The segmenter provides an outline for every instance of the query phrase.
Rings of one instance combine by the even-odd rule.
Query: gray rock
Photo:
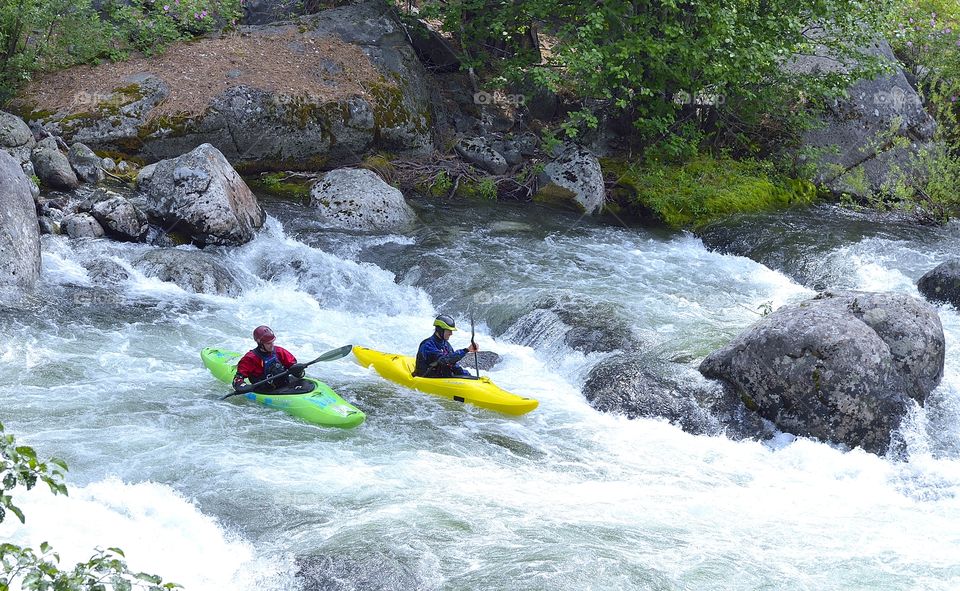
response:
[[[432,72],[440,73],[457,72],[460,68],[460,61],[457,53],[446,39],[428,26],[418,18],[408,29],[411,44],[421,62]]]
[[[0,285],[17,287],[23,289],[33,289],[40,275],[40,233],[35,205],[31,192],[32,183],[23,173],[20,163],[6,151],[0,150]]]
[[[134,266],[146,275],[176,284],[185,290],[195,293],[237,296],[242,290],[240,283],[227,267],[223,265],[217,257],[201,251],[181,249],[164,248],[149,251],[134,261]]]
[[[939,265],[922,276],[919,280],[917,286],[920,293],[930,301],[940,303],[949,303],[960,310],[960,259],[953,259]]]
[[[36,144],[34,136],[29,127],[22,119],[4,111],[0,111],[0,149],[10,154],[20,165],[30,161],[32,150]]]
[[[640,340],[631,330],[623,328],[627,324],[617,310],[608,305],[590,301],[578,296],[567,294],[560,294],[546,297],[534,303],[532,309],[515,320],[503,333],[519,344],[535,347],[545,347],[561,343],[570,348],[583,353],[622,351],[634,351],[640,347]]]
[[[894,432],[909,409],[911,397],[921,403],[943,377],[944,335],[935,308],[905,294],[848,293],[826,293],[793,307],[783,308],[769,315],[721,349],[708,356],[699,367],[704,376],[727,381],[750,408],[782,430],[796,435],[811,436],[880,454],[886,452]]]
[[[219,151],[209,144],[203,144],[189,153],[174,159],[162,161],[143,168],[137,176],[138,195],[134,204],[152,220],[165,227],[185,234],[197,244],[239,245],[250,241],[265,221],[265,215],[252,192]]]
[[[80,183],[72,168],[68,159],[60,150],[56,140],[52,137],[47,137],[36,145],[32,152],[31,161],[42,184],[54,190],[68,191],[76,188]]]
[[[502,361],[502,357],[498,354],[494,352],[481,350],[476,353],[476,361],[479,362],[479,369],[482,371],[487,371],[491,369]],[[468,353],[458,364],[469,371],[474,372],[477,368],[475,361],[474,353]]]
[[[144,238],[147,228],[146,216],[129,200],[120,196],[116,196],[111,198],[97,202],[91,207],[90,212],[97,220],[111,237],[132,241],[140,241]]]
[[[603,208],[606,197],[605,185],[599,161],[590,151],[574,144],[565,144],[555,159],[547,164],[542,175],[538,180],[539,188],[534,200],[542,202],[570,207],[589,215],[595,214]]]
[[[399,190],[387,184],[374,172],[363,169],[338,169],[329,172],[311,188],[311,202],[317,209],[321,223],[332,227],[368,231],[381,231],[401,229],[410,225],[416,221],[416,215]]]
[[[99,238],[105,235],[104,229],[96,219],[88,213],[75,213],[66,216],[60,224],[62,233],[66,234],[71,238],[77,239],[82,238]]]
[[[78,142],[72,145],[68,153],[68,160],[80,180],[89,183],[97,183],[103,180],[104,176],[104,172],[100,167],[103,161],[88,146]]]
[[[241,3],[243,10],[242,23],[248,25],[263,25],[291,19],[316,12],[324,5],[318,0],[246,0]]]
[[[150,111],[169,96],[169,88],[156,76],[144,73],[129,77],[123,90],[117,90],[108,102],[112,107],[94,109],[89,117],[68,117],[64,112],[43,119],[43,125],[71,141],[81,141],[93,148],[137,155],[148,162],[174,158],[205,142],[217,147],[238,169],[275,170],[302,170],[356,162],[359,156],[372,149],[408,154],[424,154],[433,150],[431,124],[435,119],[437,88],[415,54],[391,6],[379,0],[362,0],[301,18],[295,23],[240,27],[245,36],[288,36],[291,44],[309,44],[335,37],[360,47],[383,78],[364,95],[324,102],[238,85],[218,94],[199,115],[176,119],[150,117]],[[273,3],[261,2],[257,5],[271,12]],[[316,72],[319,84],[323,84],[324,72]]]
[[[846,98],[836,100],[830,105],[819,127],[804,133],[802,147],[820,152],[813,161],[817,171],[812,180],[827,187],[835,193],[847,193],[863,197],[880,191],[893,180],[891,171],[900,170],[912,175],[925,175],[925,171],[913,170],[912,158],[919,149],[931,147],[937,124],[925,109],[921,98],[906,78],[902,69],[898,67],[894,73],[871,80],[860,80],[849,89]],[[799,73],[821,72],[826,73],[846,72],[844,65],[829,56],[815,55],[793,58],[787,69]],[[892,48],[884,39],[869,49],[870,53],[896,63]],[[891,129],[894,136],[907,139],[910,148],[894,147],[891,141]],[[864,183],[853,182],[853,178],[862,176]]]
[[[130,275],[126,268],[114,261],[109,259],[97,259],[84,265],[92,282],[98,285],[114,285],[120,283],[129,279]]]
[[[590,372],[582,390],[588,402],[598,411],[622,413],[631,419],[642,417],[649,418],[662,418],[679,425],[685,431],[695,434],[718,434],[721,430],[721,424],[696,400],[693,387],[678,380],[675,376],[680,368],[670,368],[667,363],[631,354],[614,356],[599,363]]]
[[[461,138],[455,146],[456,152],[467,161],[476,166],[496,175],[504,175],[509,167],[504,156],[489,146],[483,138],[476,137],[474,138]]]
[[[101,162],[101,167],[104,171],[111,172],[115,171],[117,169],[117,165],[115,161],[111,158],[104,158]]]

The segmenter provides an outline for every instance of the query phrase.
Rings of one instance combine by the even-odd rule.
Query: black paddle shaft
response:
[[[321,361],[329,361],[339,359],[349,354],[352,350],[352,345],[348,345],[332,350],[325,353],[313,360],[302,365],[306,367]],[[287,369],[285,371],[245,387],[241,390],[237,390],[222,397],[221,401],[235,395],[248,393],[253,391],[258,387],[276,379],[283,377],[289,374],[291,370]]]
[[[475,334],[474,320],[472,311],[470,315],[471,331],[471,344],[475,346],[476,345],[474,340]],[[478,380],[480,376],[479,373],[479,368],[478,355],[476,349],[473,353],[474,353],[476,373]]]

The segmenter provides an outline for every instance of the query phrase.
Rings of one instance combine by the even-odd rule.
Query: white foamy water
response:
[[[909,461],[897,461],[784,435],[766,443],[690,435],[660,420],[630,420],[594,411],[579,392],[588,371],[604,355],[573,352],[549,331],[531,348],[491,334],[490,325],[542,296],[563,293],[607,304],[657,351],[691,366],[758,318],[758,307],[799,301],[814,292],[748,259],[709,252],[691,235],[657,236],[619,228],[568,227],[566,217],[543,214],[536,221],[507,210],[503,218],[484,222],[464,212],[417,239],[314,236],[313,230],[289,231],[277,219],[250,245],[221,252],[245,288],[241,297],[198,296],[135,271],[114,287],[97,285],[83,265],[103,256],[127,266],[146,246],[45,240],[44,298],[0,317],[7,338],[0,345],[4,425],[25,443],[69,461],[69,498],[24,494],[25,527],[7,519],[0,534],[19,543],[51,542],[67,561],[85,559],[96,546],[123,547],[132,566],[196,590],[247,589],[954,589],[960,586],[960,340],[960,316],[948,306],[940,308],[948,345],[945,381],[906,425]],[[462,327],[469,308],[478,311],[478,342],[504,359],[489,375],[505,389],[541,400],[539,409],[522,417],[507,417],[400,388],[346,359],[316,365],[309,370],[367,413],[367,422],[351,432],[313,426],[271,409],[217,398],[226,391],[199,363],[204,345],[248,349],[253,326],[270,323],[282,344],[304,361],[347,343],[412,354],[439,310],[455,311]],[[872,239],[841,246],[856,255],[835,256],[846,288],[909,291],[927,262],[917,255],[929,245]],[[384,262],[364,254],[371,247],[383,250]],[[453,337],[456,347],[468,342],[466,330]]]

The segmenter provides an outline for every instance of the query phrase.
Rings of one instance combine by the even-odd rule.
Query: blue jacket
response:
[[[454,350],[448,342],[435,334],[421,342],[416,358],[416,366],[413,375],[421,377],[434,377],[439,378],[448,377],[470,376],[469,372],[456,364],[467,354],[467,349]]]

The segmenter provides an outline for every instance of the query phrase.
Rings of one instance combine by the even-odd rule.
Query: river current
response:
[[[744,257],[709,251],[695,235],[601,224],[529,205],[463,206],[415,201],[422,222],[411,234],[370,236],[321,229],[302,205],[265,200],[269,223],[251,244],[217,252],[244,287],[240,297],[199,295],[145,276],[129,264],[148,246],[44,236],[42,283],[35,298],[0,309],[2,422],[22,442],[69,462],[67,498],[39,489],[14,496],[28,518],[25,526],[11,518],[0,525],[0,537],[24,544],[52,543],[66,565],[87,558],[95,547],[122,547],[132,568],[161,575],[191,591],[335,589],[551,590],[618,589],[960,589],[960,316],[950,305],[938,307],[948,343],[944,381],[902,428],[909,447],[906,460],[880,457],[782,433],[768,442],[690,435],[668,422],[598,413],[580,393],[589,370],[607,354],[574,352],[548,324],[524,335],[513,323],[541,298],[563,296],[599,304],[610,316],[595,319],[635,333],[645,350],[687,366],[693,384],[698,362],[758,319],[760,312],[815,295],[789,275]],[[478,344],[504,357],[488,375],[505,389],[540,400],[540,408],[522,417],[505,416],[404,389],[346,359],[312,366],[309,371],[368,414],[366,423],[350,432],[314,426],[269,408],[218,398],[228,391],[200,363],[199,350],[207,345],[248,350],[255,325],[270,324],[282,345],[304,361],[347,343],[412,354],[438,312],[454,314],[463,330],[452,338],[458,348],[469,343],[469,313],[475,314]],[[905,292],[917,296],[916,279],[955,253],[960,226],[893,234],[874,232],[827,207],[799,220],[772,249],[794,257],[787,267],[814,274],[816,287]],[[108,258],[130,274],[117,285],[99,285],[85,267]],[[819,223],[846,231],[821,233]]]

